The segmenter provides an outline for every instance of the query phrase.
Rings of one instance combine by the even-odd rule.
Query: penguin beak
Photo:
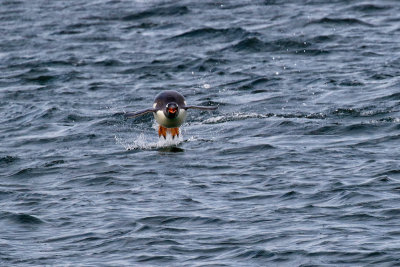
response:
[[[169,113],[173,114],[177,112],[177,108],[175,107],[169,107],[168,109]]]

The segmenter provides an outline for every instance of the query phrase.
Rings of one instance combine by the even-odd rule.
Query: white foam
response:
[[[203,123],[208,124],[218,123],[228,121],[245,119],[252,118],[267,118],[271,116],[269,115],[262,114],[256,113],[249,113],[235,112],[235,113],[219,116],[209,118],[203,121]]]
[[[181,133],[178,137],[172,138],[172,135],[168,132],[165,140],[164,137],[160,137],[156,142],[153,137],[149,137],[151,136],[141,133],[137,138],[132,141],[131,139],[122,138],[117,136],[114,137],[117,144],[123,145],[122,146],[126,149],[124,150],[143,150],[161,148],[165,147],[176,146],[182,142],[183,142],[183,137]]]
[[[169,133],[168,132],[165,140],[164,137],[160,137],[158,140],[157,145],[158,148],[162,147],[175,146],[179,144],[183,141],[183,137],[181,133],[178,137],[172,138],[172,135]]]

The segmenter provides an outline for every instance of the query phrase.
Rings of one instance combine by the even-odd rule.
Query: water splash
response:
[[[273,114],[267,114],[251,113],[235,112],[231,114],[227,114],[219,116],[212,117],[204,120],[202,123],[206,124],[210,124],[221,123],[229,121],[241,120],[253,118],[267,118],[272,117],[277,115]]]
[[[159,138],[157,144],[157,148],[164,147],[172,146],[176,146],[182,142],[183,142],[183,137],[181,133],[178,137],[172,138],[172,135],[169,133],[168,132],[165,140],[163,137]]]
[[[158,140],[156,141],[148,135],[141,133],[137,138],[132,141],[131,140],[131,139],[122,138],[116,135],[114,137],[117,144],[121,145],[127,150],[147,150],[176,146],[183,142],[183,137],[181,133],[178,137],[172,138],[172,135],[168,132],[165,140],[163,137],[158,138]]]

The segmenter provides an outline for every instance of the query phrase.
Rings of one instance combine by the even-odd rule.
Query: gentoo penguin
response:
[[[188,106],[183,95],[175,91],[171,90],[167,90],[162,92],[157,95],[154,101],[153,108],[146,109],[138,112],[128,113],[125,114],[126,117],[131,118],[143,115],[149,113],[153,112],[154,117],[159,125],[158,133],[160,138],[162,135],[166,140],[167,131],[171,132],[172,138],[179,135],[179,127],[182,125],[186,118],[188,109],[215,110],[219,107],[213,106],[208,107],[200,106]]]

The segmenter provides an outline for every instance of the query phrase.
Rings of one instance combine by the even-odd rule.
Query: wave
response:
[[[389,95],[381,97],[375,100],[387,101],[389,100],[393,100],[397,101],[400,100],[400,93],[396,92],[397,93],[393,93]]]
[[[149,10],[145,10],[140,12],[136,12],[128,15],[123,16],[122,19],[124,21],[131,21],[154,17],[159,16],[157,17],[170,16],[180,16],[189,13],[189,8],[185,6],[170,6],[166,7],[161,7],[153,8]]]
[[[181,225],[181,226],[185,224],[191,225],[196,224],[200,225],[219,224],[227,224],[231,223],[231,221],[216,217],[194,216],[171,216],[157,215],[155,216],[151,216],[142,218],[138,220],[139,223],[146,224],[153,226],[168,226],[169,224],[176,225]]]
[[[339,25],[358,26],[364,26],[371,27],[375,25],[363,21],[359,19],[351,18],[335,18],[325,17],[320,19],[314,20],[306,24],[306,26],[309,25],[321,24],[322,25]]]
[[[19,160],[19,157],[7,155],[8,156],[0,157],[0,167],[3,164],[8,165],[13,163]]]
[[[6,219],[10,220],[15,223],[19,224],[28,225],[35,225],[44,223],[44,221],[35,216],[29,214],[23,213],[3,212],[4,213],[0,214],[0,219]]]
[[[326,119],[326,115],[322,113],[297,114],[293,114],[287,113],[289,114],[267,113],[264,114],[260,113],[250,113],[238,112],[234,112],[234,113],[222,115],[214,117],[209,118],[203,121],[202,122],[202,123],[207,124],[212,124],[223,123],[233,121],[237,121],[257,118],[258,119],[262,119],[274,117],[275,118],[293,118],[316,119]]]
[[[375,13],[379,11],[389,10],[394,7],[384,5],[370,4],[360,4],[351,7],[352,10],[367,13]]]
[[[323,48],[320,48],[311,43],[311,41],[303,40],[296,38],[287,38],[279,39],[271,41],[263,41],[257,37],[246,37],[246,38],[235,44],[222,49],[221,51],[228,50],[232,50],[236,52],[248,52],[255,53],[264,52],[283,51],[296,54],[301,53],[312,55],[327,54],[331,52]]]
[[[222,149],[219,153],[221,155],[227,156],[228,155],[234,155],[238,154],[241,155],[248,154],[255,155],[253,154],[259,151],[264,151],[268,150],[275,149],[275,147],[269,144],[258,144],[256,145],[246,145],[235,148]]]
[[[209,27],[204,27],[206,28],[201,28],[188,31],[184,33],[171,37],[170,39],[174,40],[175,39],[186,39],[190,38],[192,39],[194,38],[199,39],[197,38],[203,39],[210,40],[208,39],[213,38],[222,37],[228,39],[241,39],[251,34],[251,33],[239,27],[235,28],[221,28],[221,29]]]
[[[237,52],[241,51],[256,52],[261,52],[270,51],[272,50],[270,46],[262,41],[256,37],[249,37],[251,38],[246,38],[238,43],[230,47],[233,50]]]
[[[266,87],[267,84],[273,82],[275,82],[281,80],[281,78],[279,77],[273,76],[275,77],[260,77],[253,79],[252,80],[241,85],[236,89],[241,90],[251,90],[252,93],[257,93],[266,92],[268,91]],[[253,90],[256,89],[259,88],[258,90]]]

